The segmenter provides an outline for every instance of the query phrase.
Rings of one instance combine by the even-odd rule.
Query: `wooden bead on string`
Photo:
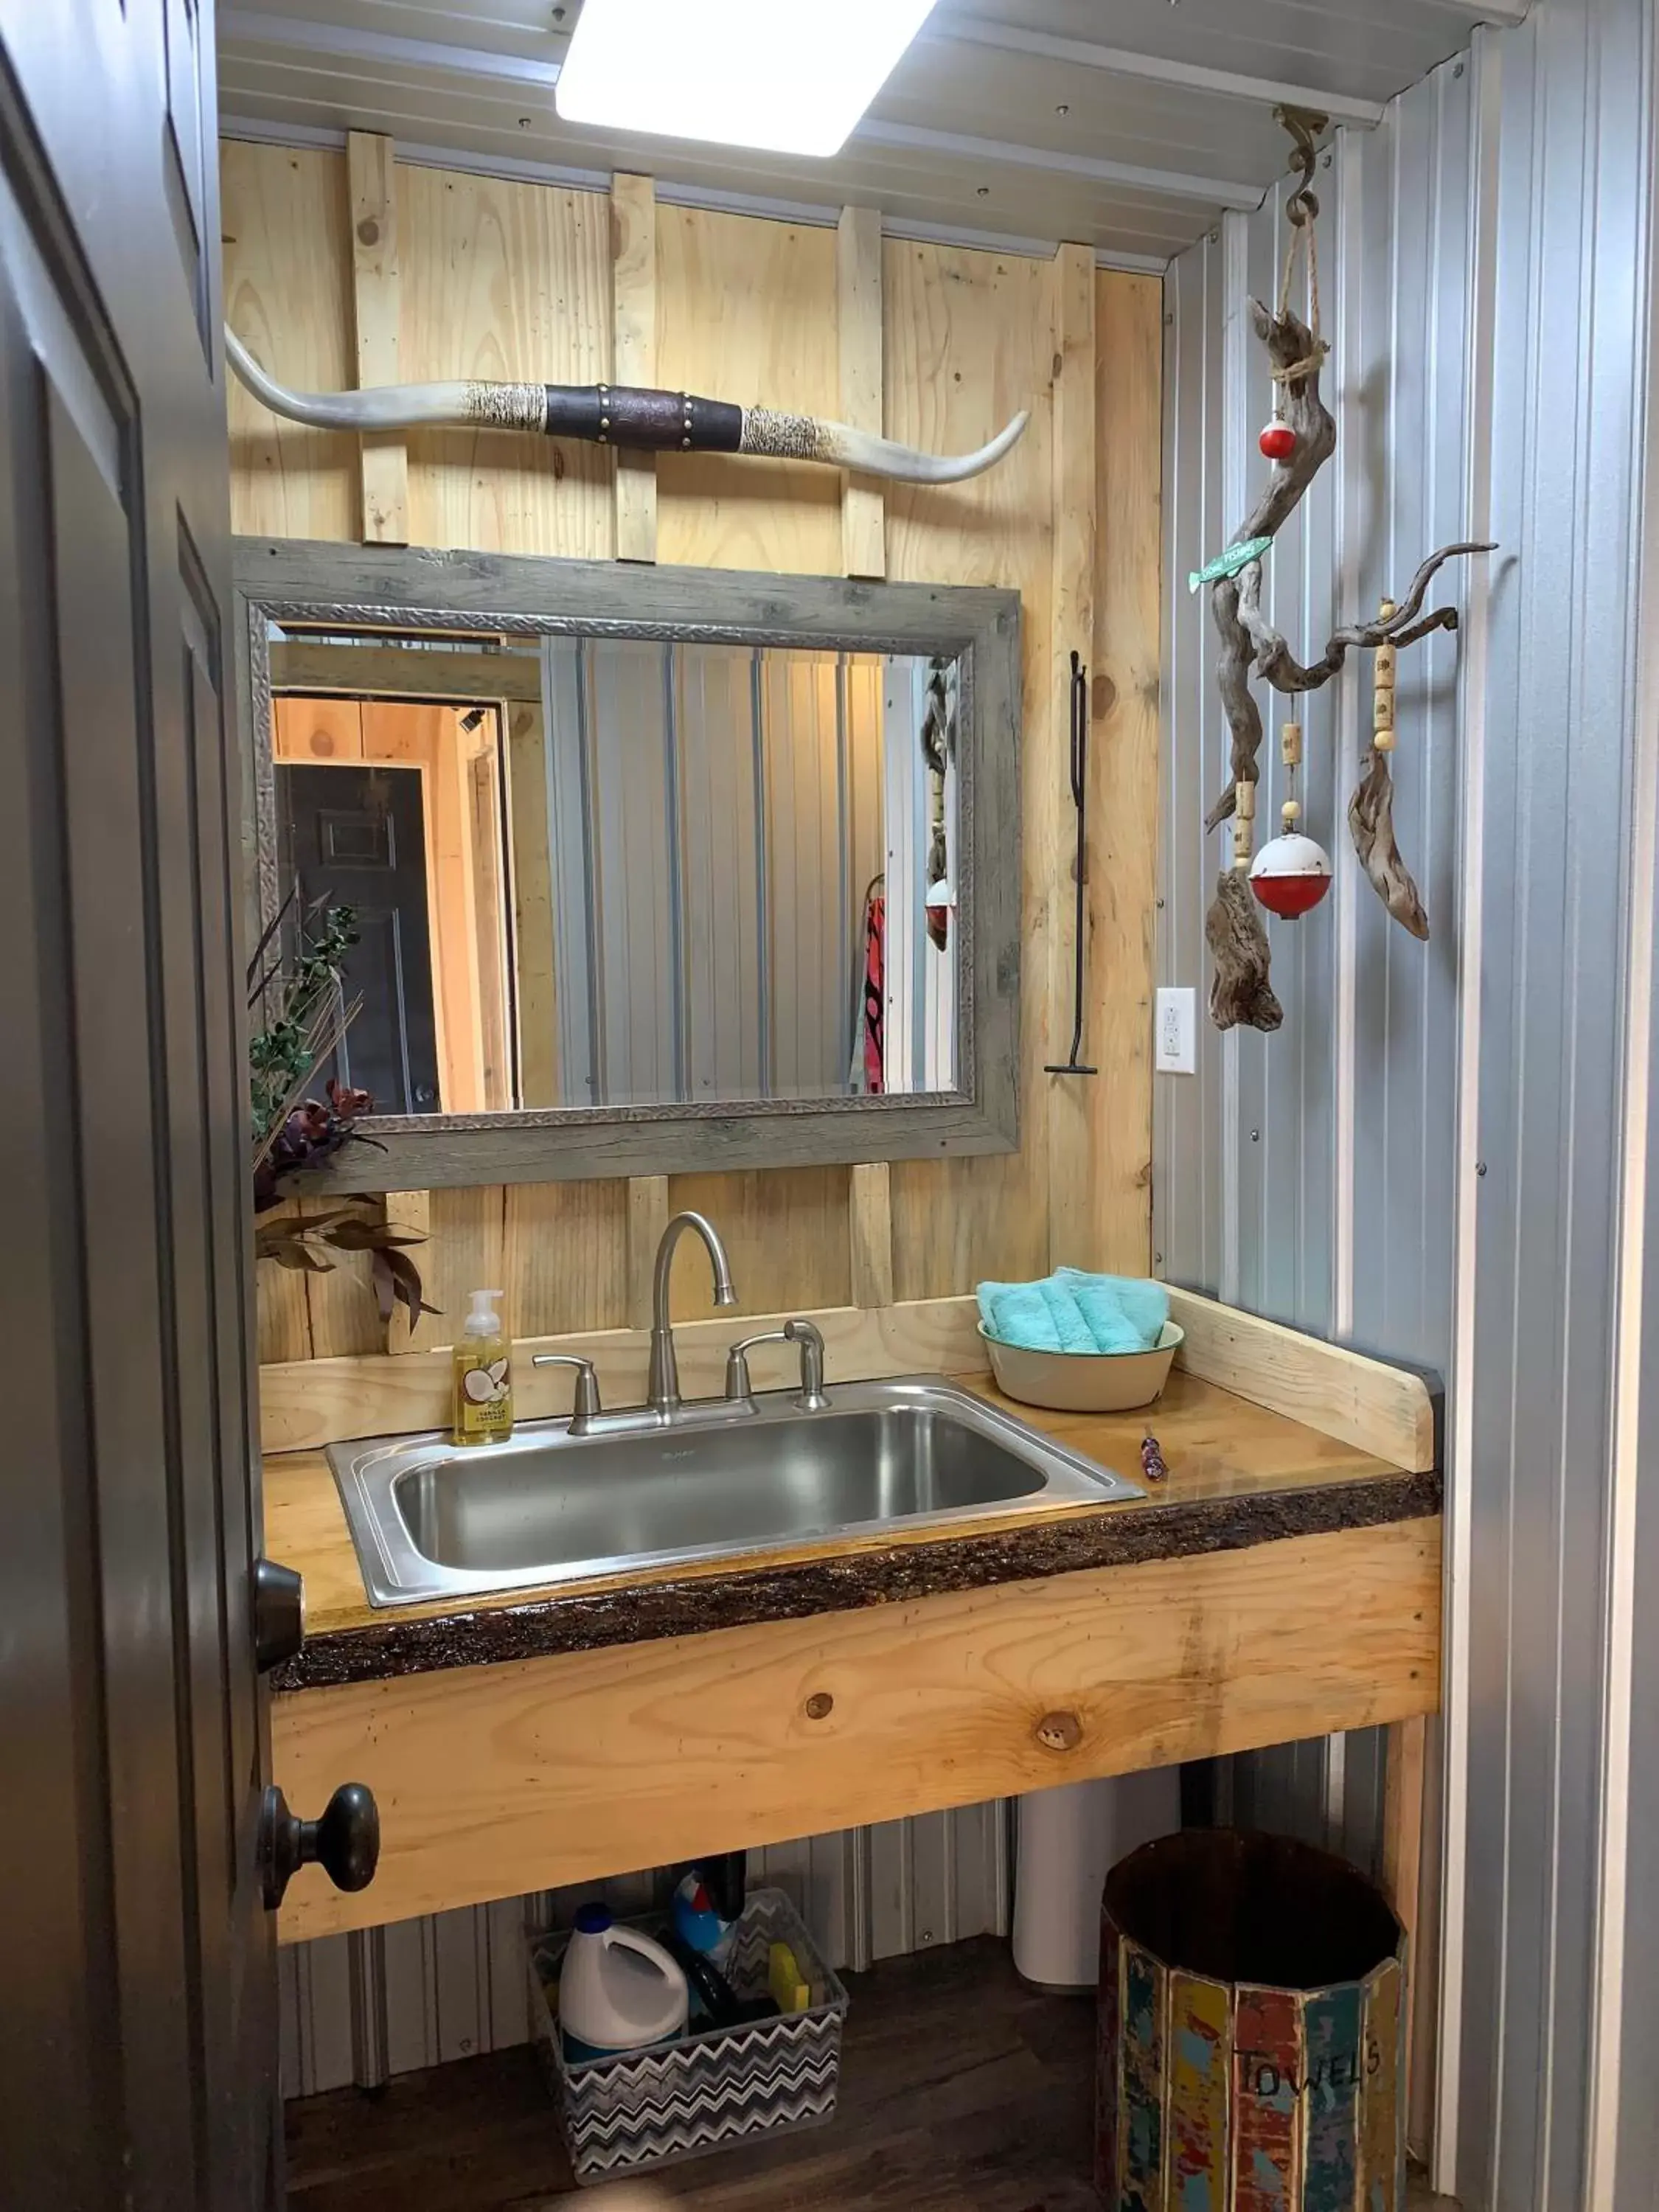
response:
[[[1397,650],[1392,641],[1386,641],[1375,650],[1372,744],[1375,750],[1386,753],[1395,750],[1395,696]],[[1386,623],[1396,613],[1395,603],[1385,598],[1380,605],[1380,618]]]
[[[1286,775],[1287,794],[1280,807],[1280,834],[1264,846],[1250,870],[1251,888],[1261,905],[1280,918],[1295,919],[1310,911],[1328,892],[1331,878],[1330,860],[1321,847],[1297,830],[1303,809],[1293,793],[1296,772],[1302,757],[1302,726],[1291,720],[1280,726],[1280,757]]]
[[[1294,795],[1294,772],[1300,764],[1303,755],[1303,729],[1298,721],[1286,721],[1281,726],[1280,744],[1281,761],[1287,771],[1288,793],[1280,807],[1280,818],[1286,830],[1291,830],[1301,817],[1302,805]]]

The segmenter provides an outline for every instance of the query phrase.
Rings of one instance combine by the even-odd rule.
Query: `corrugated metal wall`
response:
[[[525,1931],[568,1924],[581,1899],[600,1893],[619,1911],[647,1911],[665,1894],[665,1876],[647,1873],[394,1924],[356,1938],[330,1936],[281,1953],[282,2079],[285,2095],[302,2095],[516,2045],[529,2039],[524,1946]],[[750,1883],[783,1888],[800,1911],[828,1964],[863,1969],[874,1960],[1009,1929],[1010,1804],[1004,1801],[769,1847],[749,1853]]]
[[[1504,543],[1472,674],[1471,969],[1469,1149],[1477,1156],[1464,1268],[1468,1314],[1455,1375],[1467,1510],[1459,1566],[1467,1607],[1467,1838],[1462,1856],[1460,2179],[1480,2201],[1568,2212],[1614,2203],[1611,2163],[1592,2159],[1593,2076],[1613,2058],[1598,2033],[1597,1948],[1616,1967],[1626,1937],[1621,1899],[1602,1878],[1628,1811],[1607,1711],[1624,1670],[1611,1603],[1628,1557],[1616,1510],[1635,1470],[1618,1464],[1619,1395],[1640,1381],[1619,1365],[1622,1115],[1633,1098],[1626,1059],[1638,745],[1642,629],[1653,278],[1654,11],[1648,0],[1547,0],[1521,31],[1480,48],[1489,171],[1481,242],[1490,301],[1490,533]],[[1632,2117],[1653,2102],[1651,2041],[1626,2048],[1623,2072],[1603,2080]],[[1650,2160],[1619,2173],[1619,2203],[1651,2205],[1655,2172]],[[1624,1959],[1626,1984],[1654,1989],[1659,1956]],[[1637,1748],[1655,1758],[1651,1722]]]
[[[1659,1516],[1639,1482],[1654,1419],[1638,1395],[1645,1354],[1659,1351],[1644,1258],[1656,811],[1659,799],[1650,590],[1659,521],[1644,466],[1653,410],[1655,33],[1652,0],[1541,0],[1522,27],[1476,33],[1471,53],[1401,99],[1374,136],[1342,135],[1322,175],[1325,294],[1340,453],[1272,562],[1276,619],[1311,646],[1444,539],[1491,535],[1503,553],[1449,584],[1466,615],[1462,632],[1401,656],[1399,826],[1436,927],[1426,951],[1394,930],[1357,874],[1340,811],[1361,738],[1364,672],[1308,704],[1310,824],[1338,862],[1330,908],[1273,937],[1286,1027],[1277,1038],[1204,1036],[1199,1077],[1158,1081],[1156,1245],[1170,1277],[1443,1374],[1449,1386],[1447,1741],[1437,2180],[1476,2212],[1610,2212],[1653,2203],[1659,1931],[1654,1897],[1659,1743],[1644,1699],[1659,1656],[1638,1596],[1641,1560],[1659,1561]],[[1268,390],[1239,312],[1244,290],[1273,286],[1278,209],[1228,224],[1175,266],[1169,286],[1168,732],[1160,981],[1205,985],[1202,918],[1222,854],[1200,825],[1225,772],[1204,617],[1182,585],[1237,522]],[[1354,1785],[1375,1800],[1375,1749],[1352,1740],[1232,1763],[1233,1802],[1366,1852]]]
[[[1396,823],[1435,928],[1426,949],[1390,923],[1364,877],[1347,836],[1345,811],[1370,723],[1369,657],[1303,702],[1304,827],[1331,852],[1336,878],[1328,902],[1309,921],[1273,924],[1273,981],[1286,1012],[1279,1034],[1216,1033],[1201,1013],[1197,1077],[1158,1079],[1155,1104],[1154,1243],[1160,1273],[1291,1324],[1446,1372],[1451,1358],[1458,1022],[1459,775],[1458,641],[1437,635],[1401,657]],[[1339,425],[1339,452],[1275,546],[1267,573],[1267,611],[1303,656],[1407,582],[1427,550],[1467,535],[1473,72],[1467,58],[1449,63],[1393,106],[1376,132],[1340,132],[1319,173],[1322,304],[1333,355],[1324,389]],[[1186,576],[1229,543],[1263,470],[1255,440],[1272,410],[1272,386],[1246,302],[1277,297],[1286,239],[1281,191],[1257,216],[1228,216],[1212,239],[1174,264],[1167,292],[1165,732],[1158,981],[1208,990],[1204,915],[1229,849],[1226,832],[1205,836],[1203,817],[1227,779],[1228,737],[1215,688],[1208,594],[1188,595]],[[1382,1747],[1373,1735],[1340,1746],[1299,1745],[1233,1763],[1222,1778],[1222,1810],[1332,1842],[1369,1865],[1376,1850]],[[1276,724],[1297,710],[1277,700],[1264,747],[1260,836],[1270,835],[1284,792]],[[1469,580],[1453,568],[1443,587],[1462,601]]]
[[[547,816],[556,905],[551,952],[558,1004],[561,1105],[823,1097],[848,1089],[858,1031],[865,888],[884,865],[883,663],[875,657],[614,639],[544,641]],[[908,771],[918,749],[912,740],[897,765]],[[920,900],[904,936],[919,936]]]

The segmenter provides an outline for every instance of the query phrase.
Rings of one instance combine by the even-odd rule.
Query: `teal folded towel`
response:
[[[1030,1350],[1090,1353],[1142,1352],[1156,1347],[1168,1317],[1169,1297],[1163,1285],[1142,1279],[1095,1275],[1064,1267],[1042,1281],[1024,1284],[982,1283],[977,1293],[981,1320],[988,1334],[1005,1344]]]
[[[1167,1286],[1152,1279],[1095,1275],[1064,1266],[1056,1272],[1056,1279],[1073,1291],[1096,1334],[1098,1350],[1149,1350],[1156,1347],[1170,1316],[1170,1302]],[[1127,1330],[1127,1342],[1105,1342],[1103,1330]]]
[[[1089,1353],[1097,1348],[1092,1333],[1074,1295],[1052,1277],[1044,1281],[1024,1284],[986,1284],[980,1286],[979,1297],[981,1317],[991,1334],[1003,1342],[1031,1349]]]

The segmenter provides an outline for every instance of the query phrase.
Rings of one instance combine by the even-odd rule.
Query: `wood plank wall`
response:
[[[849,210],[838,231],[682,208],[657,200],[647,179],[617,179],[614,197],[408,166],[354,140],[350,156],[229,142],[222,149],[225,302],[234,327],[284,382],[322,390],[356,381],[359,361],[395,362],[404,380],[469,375],[582,382],[653,368],[661,385],[872,422],[878,403],[887,434],[937,450],[976,446],[1024,405],[1032,425],[1007,461],[963,486],[873,488],[808,465],[669,454],[643,465],[580,445],[465,433],[412,434],[401,453],[276,422],[230,381],[234,524],[242,532],[341,539],[402,533],[416,544],[1013,586],[1024,606],[1023,1144],[1006,1158],[434,1192],[399,1195],[396,1210],[430,1228],[422,1267],[447,1317],[416,1340],[441,1343],[458,1296],[477,1282],[504,1284],[516,1334],[594,1329],[638,1321],[645,1249],[670,1207],[699,1205],[722,1227],[747,1311],[949,1297],[989,1276],[1036,1275],[1060,1260],[1139,1272],[1150,1268],[1151,964],[1156,823],[1162,285],[1157,278],[1097,271],[1086,248],[1063,247],[1054,261],[881,237],[870,212]],[[1043,1073],[1069,1047],[1073,831],[1066,785],[1066,656],[1075,645],[1093,667],[1088,1052],[1100,1075],[1075,1082]],[[262,1269],[260,1358],[282,1362],[386,1346],[363,1268],[356,1262],[327,1277]],[[704,1312],[707,1288],[688,1249],[676,1306]]]

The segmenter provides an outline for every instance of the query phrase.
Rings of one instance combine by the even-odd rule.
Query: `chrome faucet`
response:
[[[588,1435],[603,1411],[595,1369],[591,1360],[577,1356],[550,1353],[532,1355],[533,1367],[567,1366],[575,1370],[572,1412],[568,1430],[572,1438]]]
[[[674,1252],[681,1235],[690,1228],[700,1237],[710,1258],[716,1307],[729,1307],[738,1303],[726,1252],[717,1231],[704,1215],[688,1210],[672,1218],[663,1232],[655,1257],[647,1395],[648,1407],[658,1416],[672,1414],[681,1404],[676,1350],[669,1312],[670,1280]]]
[[[747,1356],[756,1346],[773,1343],[791,1343],[799,1346],[801,1367],[800,1389],[794,1401],[803,1412],[823,1411],[830,1403],[823,1390],[824,1343],[820,1331],[811,1322],[797,1317],[777,1330],[761,1333],[737,1342],[728,1351],[726,1372],[725,1397],[729,1403],[748,1406],[753,1396]]]

